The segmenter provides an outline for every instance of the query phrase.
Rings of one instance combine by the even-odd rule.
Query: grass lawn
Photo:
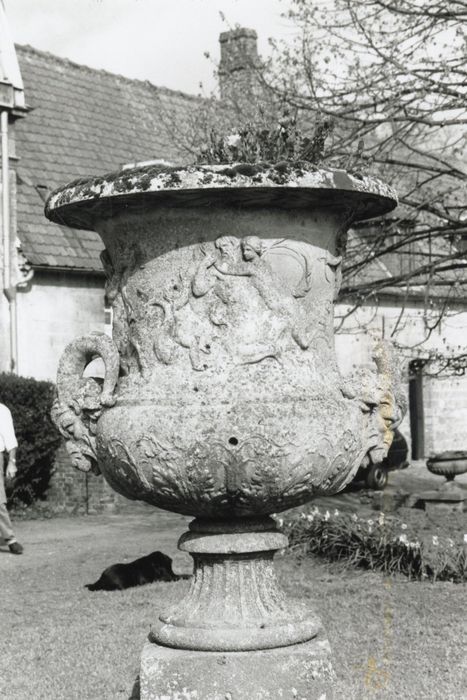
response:
[[[138,510],[110,515],[16,522],[17,537],[25,544],[25,555],[16,557],[0,549],[0,630],[0,698],[7,700],[100,700],[130,698],[138,670],[139,656],[151,622],[163,606],[182,595],[189,582],[157,583],[120,592],[90,592],[82,586],[97,579],[104,568],[119,561],[128,561],[158,549],[175,558],[175,569],[180,573],[190,572],[190,557],[176,551],[176,541],[188,522],[186,518],[143,507]],[[337,676],[335,700],[373,698],[460,699],[467,696],[467,645],[466,587],[449,583],[419,583],[363,571],[345,571],[310,558],[300,563],[288,553],[276,561],[283,585],[291,595],[308,599],[320,613],[331,642]]]

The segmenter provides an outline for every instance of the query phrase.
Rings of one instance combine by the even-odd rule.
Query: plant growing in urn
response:
[[[252,163],[202,164],[184,167],[149,165],[72,183],[51,194],[45,214],[57,223],[98,231],[106,245],[102,260],[108,278],[107,293],[113,304],[113,339],[97,334],[76,339],[67,347],[60,363],[54,414],[77,468],[101,471],[112,487],[125,496],[195,517],[178,546],[193,555],[195,570],[190,590],[182,601],[152,620],[151,641],[142,654],[141,697],[176,696],[174,689],[186,687],[200,698],[225,697],[232,674],[238,674],[242,697],[289,697],[292,686],[308,698],[319,692],[332,677],[327,643],[317,615],[299,602],[287,599],[274,577],[273,554],[288,543],[270,515],[304,503],[316,495],[342,490],[364,459],[379,460],[390,447],[390,431],[402,417],[404,405],[390,348],[383,344],[376,350],[374,367],[345,380],[338,371],[333,343],[333,302],[338,291],[347,230],[352,222],[388,212],[396,206],[395,192],[376,179],[318,167],[304,160],[274,164],[261,161]],[[82,378],[83,368],[95,353],[102,357],[106,370],[104,383]]]

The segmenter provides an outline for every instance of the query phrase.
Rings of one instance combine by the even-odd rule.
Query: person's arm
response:
[[[6,476],[11,479],[14,478],[17,472],[16,457],[17,448],[15,446],[9,450],[9,458],[7,467],[6,472]]]
[[[16,474],[17,470],[16,461],[16,453],[18,444],[17,442],[11,413],[7,407],[2,406],[1,427],[2,436],[6,452],[9,454],[9,460],[5,475],[9,478],[13,478]]]
[[[255,268],[253,264],[245,262],[229,263],[224,262],[216,260],[214,264],[215,269],[224,275],[237,276],[245,276],[249,277],[254,275],[255,271]]]
[[[205,295],[214,285],[215,280],[208,271],[215,263],[215,259],[213,255],[204,253],[206,258],[202,259],[194,276],[191,284],[192,292],[195,297],[200,297]]]

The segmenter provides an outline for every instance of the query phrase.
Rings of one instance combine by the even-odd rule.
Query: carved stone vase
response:
[[[467,472],[467,451],[455,450],[431,455],[428,459],[426,465],[428,470],[435,475],[444,476],[448,482],[454,481],[455,477],[463,474]]]
[[[94,334],[76,339],[67,347],[60,362],[54,415],[76,467],[101,473],[117,492],[171,511],[196,516],[178,546],[193,555],[195,570],[188,596],[153,622],[152,639],[167,647],[225,652],[269,649],[302,643],[319,635],[320,625],[315,613],[285,596],[275,579],[273,554],[288,544],[271,515],[306,502],[318,494],[330,494],[344,488],[364,460],[381,461],[390,446],[392,430],[402,416],[404,402],[397,389],[394,357],[384,343],[375,350],[375,366],[344,380],[338,370],[333,341],[333,303],[339,289],[347,230],[353,222],[385,213],[396,207],[395,192],[376,179],[297,165],[248,166],[243,165],[176,167],[149,165],[67,185],[52,194],[46,206],[47,218],[62,225],[98,231],[106,247],[101,258],[107,277],[106,296],[113,309],[113,335]],[[105,362],[105,380],[83,378],[83,369],[96,354]]]

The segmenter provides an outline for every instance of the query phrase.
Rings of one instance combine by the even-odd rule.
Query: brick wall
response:
[[[127,507],[134,502],[127,499],[113,491],[102,476],[84,473],[72,467],[69,457],[63,444],[58,450],[54,470],[46,496],[47,502],[54,511],[58,512],[91,514],[106,511],[115,511]]]

